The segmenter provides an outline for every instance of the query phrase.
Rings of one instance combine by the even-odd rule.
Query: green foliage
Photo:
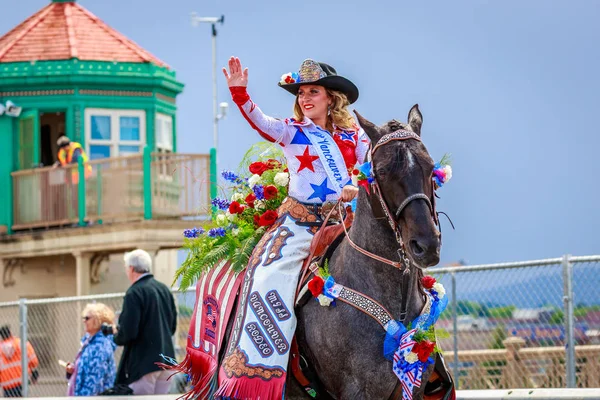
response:
[[[471,315],[475,317],[490,317],[488,307],[476,302],[463,300],[459,300],[457,303],[457,315]]]
[[[505,326],[501,324],[495,328],[492,334],[492,339],[490,347],[492,349],[501,349],[505,348],[503,342],[507,337],[506,328]]]
[[[284,172],[285,166],[278,159],[282,159],[282,152],[278,147],[266,142],[262,142],[252,146],[245,155],[240,165],[241,170],[247,171],[240,175],[241,179],[230,183],[229,189],[221,188],[222,193],[232,193],[231,200],[238,203],[237,211],[220,210],[213,214],[213,220],[203,228],[207,231],[211,229],[220,229],[219,235],[201,234],[196,238],[185,239],[183,249],[187,250],[187,257],[176,273],[173,284],[180,280],[179,288],[183,291],[195,284],[202,275],[224,262],[230,262],[230,269],[239,274],[246,267],[254,249],[268,228],[268,224],[272,219],[258,220],[268,211],[272,214],[281,204],[287,195],[287,186],[280,180],[275,181],[276,174]],[[262,174],[256,183],[264,187],[272,186],[274,197],[247,203],[245,199],[249,194],[253,194],[253,189],[246,179],[252,176],[248,168],[252,162],[261,161],[268,167]],[[271,162],[266,160],[276,160],[280,162]]]
[[[512,305],[508,306],[496,307],[494,307],[487,310],[490,317],[493,318],[511,318],[514,310],[516,310],[516,306]]]

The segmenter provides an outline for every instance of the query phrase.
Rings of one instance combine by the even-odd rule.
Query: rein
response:
[[[400,258],[399,262],[394,261],[381,257],[361,248],[351,240],[345,227],[344,230],[351,247],[365,255],[376,260],[387,264],[399,269],[409,268],[411,263],[406,251],[405,245],[402,238],[400,226],[397,221],[403,211],[412,201],[420,199],[424,200],[428,206],[437,225],[437,218],[435,218],[435,207],[428,196],[423,193],[416,193],[409,196],[401,203],[394,214],[392,214],[381,192],[379,184],[374,175],[374,181],[371,185],[374,194],[377,198],[399,245],[398,254]],[[370,159],[372,160],[373,156],[378,149],[387,144],[394,141],[411,139],[421,141],[420,136],[410,131],[401,129],[388,134],[380,138],[370,152]]]

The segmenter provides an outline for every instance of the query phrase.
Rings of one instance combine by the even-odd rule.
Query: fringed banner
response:
[[[217,376],[218,358],[231,312],[244,274],[237,275],[229,269],[230,263],[223,262],[217,267],[212,269],[199,278],[196,288],[196,300],[190,324],[186,349],[187,353],[185,358],[180,364],[174,360],[166,359],[168,364],[162,364],[163,368],[177,372],[187,374],[193,389],[184,395],[183,399],[200,398],[207,398],[215,391]]]

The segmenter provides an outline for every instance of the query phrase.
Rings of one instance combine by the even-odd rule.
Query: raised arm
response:
[[[229,70],[223,67],[223,72],[225,76],[232,95],[233,100],[239,108],[242,114],[253,128],[265,139],[271,142],[277,142],[285,145],[291,141],[291,132],[285,121],[270,117],[264,114],[257,105],[253,103],[247,92],[248,74],[248,68],[243,69],[239,58],[235,57],[231,57],[228,64]]]

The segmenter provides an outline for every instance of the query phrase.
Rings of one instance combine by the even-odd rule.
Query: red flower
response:
[[[268,159],[265,164],[270,168],[268,169],[273,169],[281,167],[281,163],[278,160],[274,159]]]
[[[429,357],[435,348],[435,342],[427,341],[429,340],[425,340],[417,343],[413,346],[412,352],[417,353],[418,357],[421,362],[426,362]]]
[[[231,214],[241,214],[244,210],[244,206],[240,205],[241,204],[236,201],[232,201],[228,209]]]
[[[282,171],[288,173],[289,173],[289,169],[287,168],[286,168]]]
[[[259,226],[269,226],[273,224],[277,219],[279,217],[276,211],[272,210],[266,210],[260,217],[258,223]]]
[[[321,277],[317,276],[315,276],[309,281],[308,285],[308,289],[312,292],[313,297],[318,297],[322,292],[324,285],[324,281]]]
[[[356,176],[359,175],[360,171],[357,169],[353,169],[352,172],[352,174]]]
[[[257,225],[259,225],[259,220],[260,218],[258,214],[255,214],[253,217],[255,225],[259,226]]]
[[[262,162],[255,162],[251,164],[250,163],[249,170],[252,174],[257,174],[261,176],[266,171],[270,169],[268,165]]]
[[[254,208],[254,203],[256,199],[256,197],[254,193],[250,193],[245,199],[246,204],[250,207],[253,208]]]
[[[422,283],[424,288],[427,289],[431,289],[436,282],[436,280],[434,277],[430,276],[425,276],[421,279],[421,283]]]
[[[275,198],[278,194],[278,190],[275,186],[271,185],[267,185],[269,186],[264,187],[264,196],[266,200],[270,200]]]
[[[368,194],[370,194],[370,186],[368,182],[368,180],[364,179],[366,180],[362,180],[358,181],[358,185],[363,187],[367,193]]]

